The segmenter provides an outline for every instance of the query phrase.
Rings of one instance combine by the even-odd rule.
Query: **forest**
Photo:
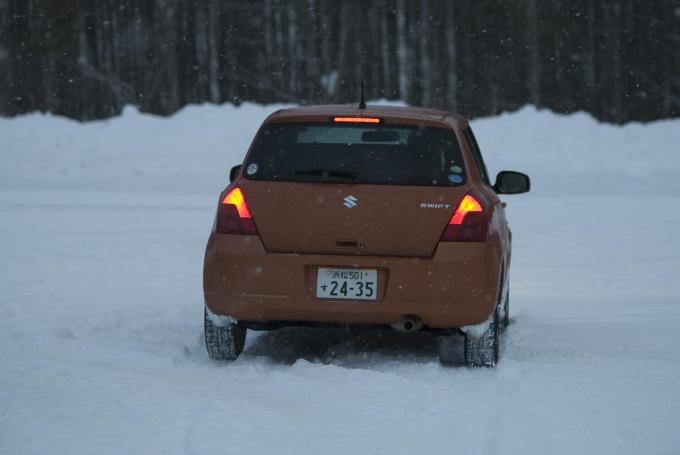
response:
[[[11,116],[34,111],[49,112],[85,121],[115,116],[129,103],[150,114],[170,115],[189,103],[345,103],[358,101],[360,83],[364,81],[368,99],[402,99],[411,104],[457,111],[472,118],[513,110],[527,104],[564,113],[583,110],[606,122],[648,121],[680,115],[680,0],[342,0],[116,0],[0,0],[0,115]]]

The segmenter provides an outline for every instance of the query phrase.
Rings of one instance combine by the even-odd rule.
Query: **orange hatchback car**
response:
[[[267,118],[259,130],[242,165],[232,168],[230,185],[220,195],[215,221],[207,245],[204,264],[205,340],[210,358],[233,360],[243,351],[247,330],[269,330],[290,326],[389,326],[400,332],[429,331],[440,336],[440,359],[445,365],[463,357],[469,366],[494,366],[499,358],[500,333],[509,322],[509,275],[512,238],[498,194],[524,193],[530,189],[529,177],[518,172],[502,171],[491,184],[474,135],[466,119],[453,113],[412,107],[349,106],[332,105],[294,108],[277,111]],[[461,333],[465,342],[451,342]]]

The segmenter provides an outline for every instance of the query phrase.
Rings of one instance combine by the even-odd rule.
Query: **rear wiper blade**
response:
[[[353,171],[332,169],[308,169],[304,170],[293,171],[296,174],[303,175],[320,176],[326,178],[330,177],[333,178],[344,178],[353,180],[357,178],[357,173]]]

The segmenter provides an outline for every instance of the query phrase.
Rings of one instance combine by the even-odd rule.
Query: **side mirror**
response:
[[[511,171],[502,171],[498,173],[494,187],[495,191],[499,194],[515,194],[528,192],[530,189],[530,180],[527,175],[519,172]]]
[[[239,174],[242,167],[242,165],[238,165],[231,168],[229,175],[230,182],[233,182]]]

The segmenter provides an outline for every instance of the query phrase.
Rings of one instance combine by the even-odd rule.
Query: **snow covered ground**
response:
[[[85,124],[38,114],[0,121],[0,453],[5,454],[355,453],[576,454],[680,454],[680,240],[680,120],[619,127],[599,124],[584,114],[561,116],[531,108],[473,123],[492,174],[502,169],[526,170],[533,178],[533,193],[506,198],[515,241],[511,300],[512,324],[506,335],[502,361],[495,370],[445,369],[437,363],[434,339],[428,335],[398,336],[392,333],[292,330],[249,336],[243,357],[228,366],[208,361],[202,342],[201,266],[203,252],[219,191],[225,186],[230,166],[240,161],[259,123],[275,106],[192,106],[166,120],[127,110],[121,118]]]

